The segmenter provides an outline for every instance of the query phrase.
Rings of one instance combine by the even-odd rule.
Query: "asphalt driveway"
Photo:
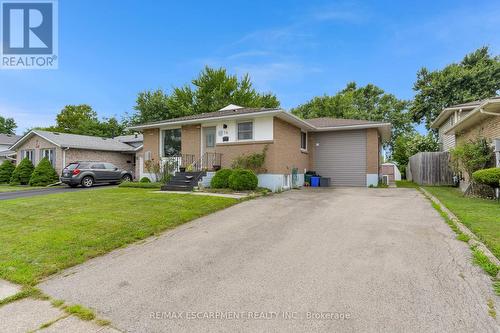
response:
[[[7,192],[0,192],[0,201],[3,200],[31,197],[35,196],[51,194],[60,193],[71,192],[85,190],[89,190],[109,187],[113,185],[101,184],[103,185],[99,184],[91,188],[84,188],[82,187],[72,188],[68,186],[61,186],[46,188],[40,188],[24,190]]]
[[[476,332],[499,332],[499,323],[488,315],[487,299],[493,299],[499,308],[498,298],[492,292],[490,279],[478,268],[471,264],[470,252],[465,243],[459,241],[424,197],[412,189],[346,189],[293,191],[270,197],[248,201],[182,226],[155,239],[117,251],[66,271],[41,284],[42,290],[51,296],[94,308],[101,317],[110,319],[115,327],[127,332],[276,331],[303,331]]]

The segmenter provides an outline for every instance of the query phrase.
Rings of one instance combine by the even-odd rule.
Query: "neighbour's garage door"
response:
[[[354,130],[350,131],[316,132],[314,136],[316,144],[315,151],[315,171],[320,175],[324,177],[330,177],[332,186],[366,186],[366,130]]]

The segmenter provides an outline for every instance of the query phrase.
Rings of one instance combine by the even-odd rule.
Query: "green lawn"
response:
[[[0,185],[0,193],[3,192],[9,192],[25,190],[36,189],[43,188],[41,187],[20,186],[14,186],[4,185]]]
[[[235,204],[238,200],[230,198],[176,194],[158,194],[146,189],[115,188],[90,191],[82,191],[0,201],[0,277],[20,284],[35,284],[42,278],[66,268],[83,262],[91,258],[202,216]]]
[[[426,186],[425,189],[435,196],[450,210],[473,232],[478,236],[493,253],[498,258],[500,258],[500,204],[495,201],[475,198],[464,197],[461,191],[455,188],[449,187],[438,187]]]
[[[399,180],[401,181],[396,181],[396,186],[399,188],[418,188],[419,186],[419,185],[413,182],[405,180]]]

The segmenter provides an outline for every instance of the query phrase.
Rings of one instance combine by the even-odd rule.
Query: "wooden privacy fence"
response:
[[[453,185],[453,173],[450,166],[450,158],[448,152],[420,152],[410,157],[406,173],[407,179],[421,185]]]

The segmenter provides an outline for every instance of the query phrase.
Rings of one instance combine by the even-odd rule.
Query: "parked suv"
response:
[[[84,187],[90,187],[97,183],[107,183],[116,184],[120,182],[132,180],[132,175],[130,171],[121,170],[111,163],[103,162],[81,161],[71,163],[63,169],[61,177],[61,182],[67,184],[72,187],[76,187],[81,184]]]

